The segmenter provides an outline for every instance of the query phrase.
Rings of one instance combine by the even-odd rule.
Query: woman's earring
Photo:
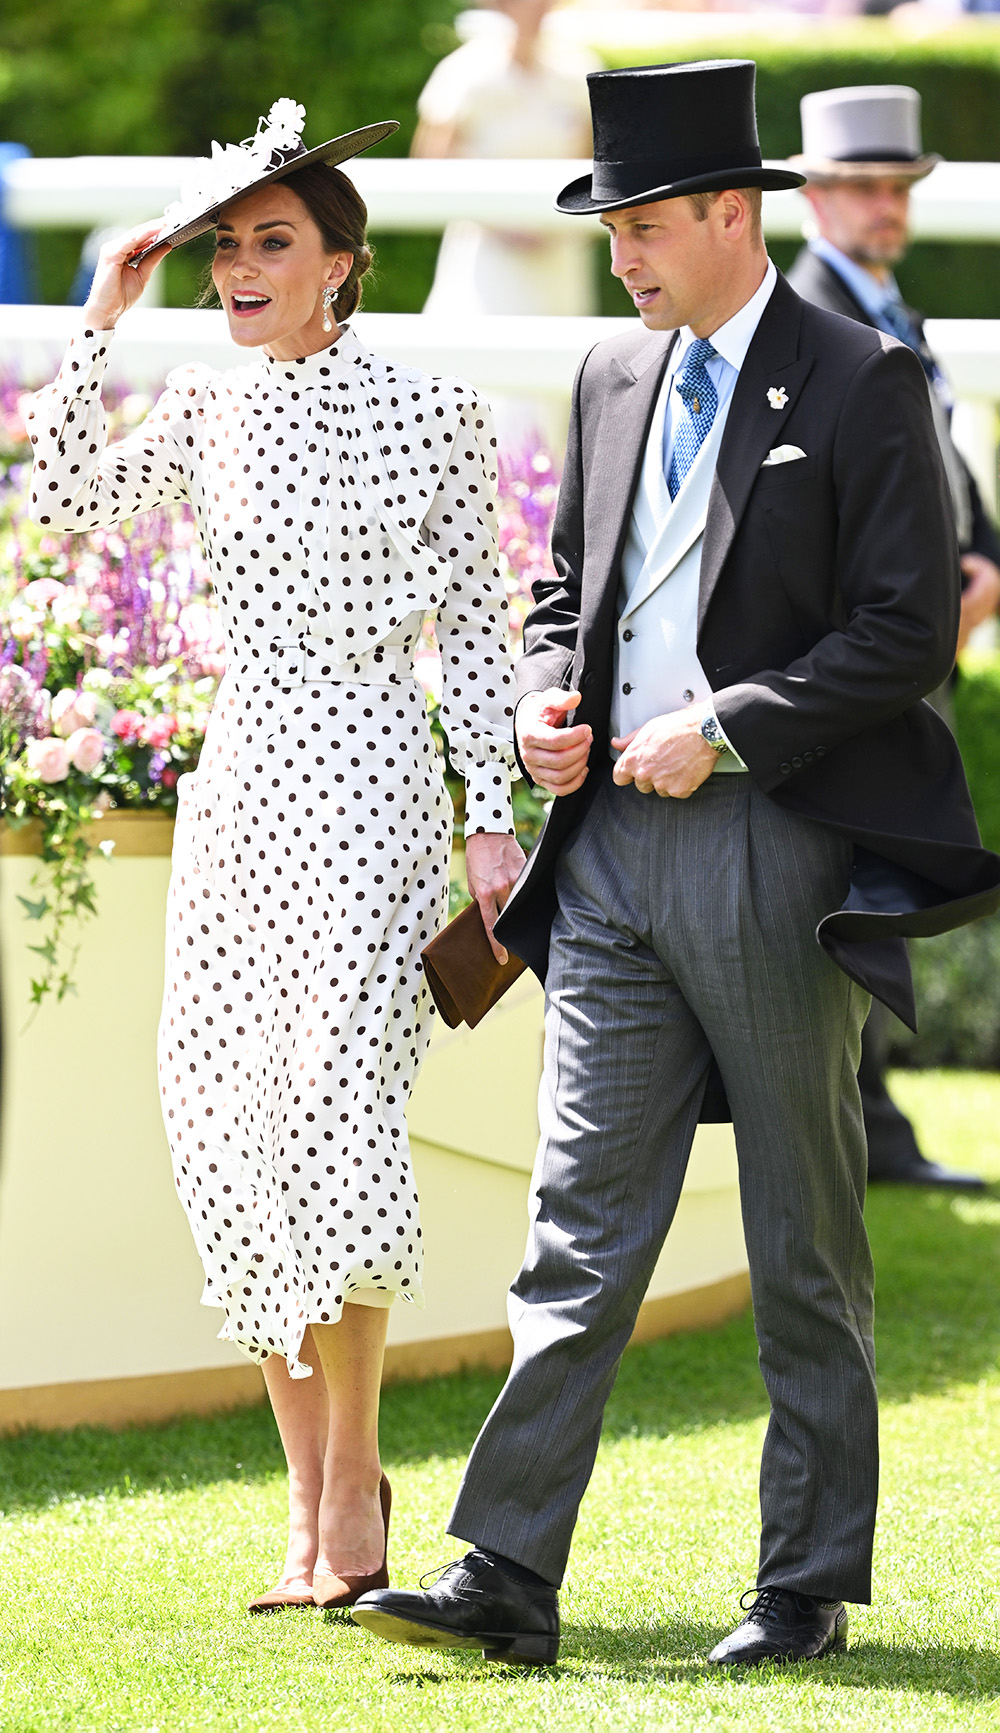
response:
[[[330,317],[330,308],[335,304],[339,294],[339,288],[328,286],[324,289],[322,298],[323,314],[322,329],[326,332],[332,331],[333,327]]]

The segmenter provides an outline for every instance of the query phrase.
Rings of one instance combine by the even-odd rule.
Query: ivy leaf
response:
[[[57,954],[54,940],[50,938],[44,945],[30,946],[26,947],[32,952],[41,956],[48,966],[55,967],[57,960]]]
[[[18,895],[18,901],[25,907],[27,918],[41,921],[50,910],[51,906],[45,894],[36,903],[23,896]]]
[[[86,882],[75,887],[68,897],[71,910],[76,913],[83,911],[92,914],[96,914],[96,904],[94,898],[94,885],[90,882]]]

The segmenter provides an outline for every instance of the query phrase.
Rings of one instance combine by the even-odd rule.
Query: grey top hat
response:
[[[942,158],[923,151],[921,139],[920,94],[913,88],[897,85],[871,85],[816,92],[806,95],[800,103],[803,143],[802,154],[788,158],[810,181],[830,183],[843,180],[882,177],[916,180],[928,175]]]

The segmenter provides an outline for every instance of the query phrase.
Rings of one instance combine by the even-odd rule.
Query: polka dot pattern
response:
[[[442,653],[443,713],[453,760],[467,777],[468,829],[511,832],[512,693],[503,587],[496,565],[494,441],[470,387],[394,367],[367,353],[349,329],[332,349],[293,363],[262,362],[221,373],[198,367],[175,371],[147,420],[128,439],[108,448],[100,398],[109,334],[85,333],[73,342],[56,383],[36,395],[28,429],[36,449],[32,516],[54,530],[107,526],[168,500],[190,499],[213,571],[227,642],[227,668],[196,775],[181,779],[168,912],[166,985],[159,1048],[162,1099],[177,1184],[206,1272],[205,1302],[226,1310],[222,1333],[256,1361],[280,1352],[295,1375],[308,1375],[298,1355],[308,1322],[334,1322],[351,1296],[387,1304],[396,1293],[421,1304],[421,1236],[405,1123],[406,1104],[429,1038],[431,1008],[418,955],[446,917],[451,810],[411,658],[426,612],[433,612]]]

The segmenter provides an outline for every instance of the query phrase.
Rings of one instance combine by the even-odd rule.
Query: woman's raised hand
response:
[[[88,326],[96,330],[111,330],[122,314],[137,302],[155,269],[170,250],[169,244],[164,243],[138,266],[129,265],[128,260],[155,240],[163,225],[162,219],[133,229],[101,248],[97,267],[83,314]]]

